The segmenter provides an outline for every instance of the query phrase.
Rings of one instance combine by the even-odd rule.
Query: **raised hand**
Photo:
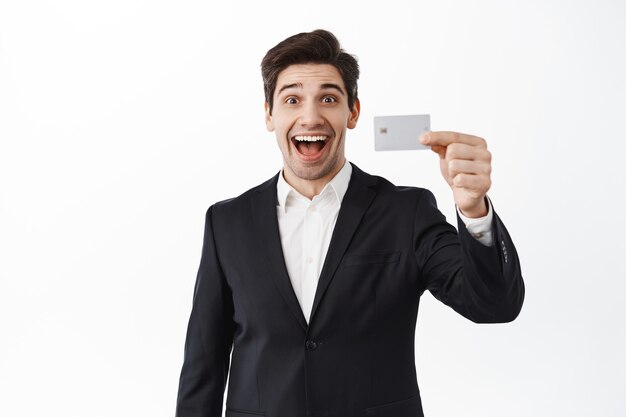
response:
[[[420,142],[431,147],[432,151],[438,154],[440,158],[440,167],[442,175],[453,191],[454,201],[463,214],[468,217],[473,218],[485,216],[488,212],[485,196],[491,185],[491,154],[487,149],[487,142],[482,138],[462,133],[446,131],[432,132],[423,133],[420,137]]]

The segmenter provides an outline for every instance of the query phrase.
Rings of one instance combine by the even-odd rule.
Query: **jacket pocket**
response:
[[[395,402],[380,405],[368,408],[365,411],[367,417],[424,417],[420,398],[419,394],[410,398]]]
[[[225,413],[225,417],[264,417],[265,415],[264,413],[251,411],[237,410],[227,407]]]
[[[401,253],[400,250],[396,252],[386,253],[375,253],[360,255],[350,255],[345,257],[345,266],[348,267],[362,265],[374,264],[389,263],[395,263],[399,261]]]

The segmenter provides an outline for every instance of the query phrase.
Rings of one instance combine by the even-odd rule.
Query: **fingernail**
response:
[[[429,141],[430,140],[429,133],[422,133],[419,139],[422,144],[427,144]]]

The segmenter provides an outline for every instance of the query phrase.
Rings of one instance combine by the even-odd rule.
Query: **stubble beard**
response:
[[[330,174],[336,166],[339,160],[340,156],[339,154],[335,154],[329,159],[325,161],[319,166],[303,166],[296,162],[289,161],[287,163],[291,170],[298,178],[309,181],[318,180]]]

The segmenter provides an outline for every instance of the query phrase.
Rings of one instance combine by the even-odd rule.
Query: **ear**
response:
[[[360,114],[360,100],[356,99],[353,106],[348,119],[347,128],[351,129],[355,128]]]
[[[274,131],[274,124],[272,116],[270,110],[269,104],[267,101],[264,103],[265,113],[265,121],[267,130],[270,132]]]

